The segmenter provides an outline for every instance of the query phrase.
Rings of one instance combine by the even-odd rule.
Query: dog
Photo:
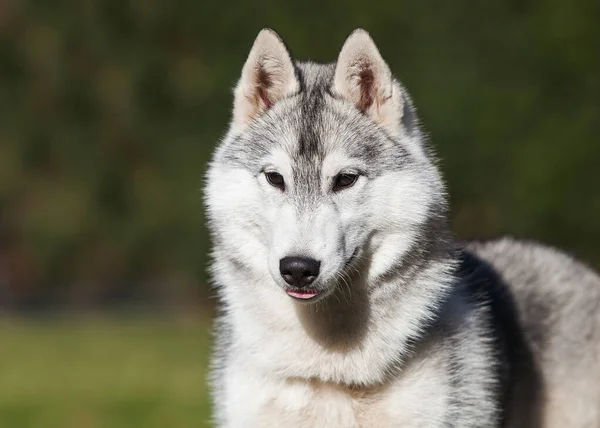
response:
[[[282,427],[421,427],[522,427],[567,428],[600,427],[600,278],[590,269],[564,253],[543,245],[509,238],[483,242],[457,242],[450,231],[446,188],[406,87],[396,80],[368,32],[358,29],[347,38],[334,64],[295,61],[282,39],[269,28],[259,32],[235,89],[231,126],[214,153],[206,174],[205,203],[213,245],[211,271],[221,306],[215,325],[215,347],[212,360],[211,379],[215,426],[231,428]]]

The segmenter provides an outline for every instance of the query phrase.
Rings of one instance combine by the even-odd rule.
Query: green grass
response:
[[[205,379],[209,344],[206,324],[149,319],[119,320],[0,320],[0,428],[71,428],[128,427],[160,428],[209,427],[209,402]]]

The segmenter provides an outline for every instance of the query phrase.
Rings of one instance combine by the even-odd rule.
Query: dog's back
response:
[[[466,248],[491,266],[509,290],[516,309],[516,321],[522,331],[525,348],[520,350],[514,374],[516,384],[509,402],[510,426],[545,427],[600,427],[600,277],[587,267],[565,254],[547,246],[505,238],[497,241],[469,243]]]

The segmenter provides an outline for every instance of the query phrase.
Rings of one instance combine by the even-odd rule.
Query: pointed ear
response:
[[[341,50],[337,61],[333,87],[334,91],[352,103],[360,110],[382,125],[399,126],[402,115],[402,98],[400,86],[395,81],[389,68],[369,34],[364,29],[357,29],[348,37]]]
[[[273,106],[277,101],[298,91],[300,86],[295,73],[295,68],[290,54],[281,38],[273,30],[263,29],[258,35],[250,52],[242,71],[242,75],[235,89],[233,120],[234,125],[240,126],[249,122]]]

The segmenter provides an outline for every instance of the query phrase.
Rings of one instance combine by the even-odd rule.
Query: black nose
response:
[[[293,256],[291,257],[286,257],[280,260],[280,272],[285,281],[290,285],[300,288],[310,285],[316,278],[319,274],[320,268],[320,262],[310,258]]]

